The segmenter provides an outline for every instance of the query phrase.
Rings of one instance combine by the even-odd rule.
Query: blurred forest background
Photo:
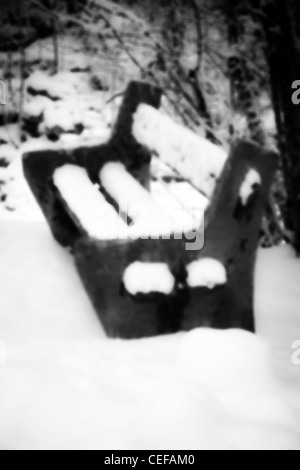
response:
[[[59,140],[64,133],[80,134],[88,127],[92,117],[77,121],[72,129],[64,129],[63,125],[40,124],[45,117],[41,100],[32,107],[32,97],[38,95],[57,104],[64,99],[62,88],[73,82],[71,74],[85,80],[90,90],[105,97],[105,104],[113,111],[130,79],[142,79],[164,88],[164,111],[214,143],[228,149],[235,139],[245,137],[278,150],[281,156],[277,176],[269,202],[263,229],[265,246],[289,242],[300,252],[300,108],[292,103],[292,83],[300,77],[300,4],[295,0],[122,0],[115,2],[104,0],[0,0],[0,78],[6,82],[6,105],[0,107],[0,124],[2,128],[18,129],[11,139],[0,131],[0,165],[4,167],[9,164],[9,146],[17,147],[30,138],[38,138],[44,133],[50,142]],[[55,78],[52,94],[42,84],[46,76]],[[5,203],[7,196],[3,193],[0,200]],[[97,111],[94,106],[89,105],[89,111]],[[78,105],[73,101],[73,108]]]

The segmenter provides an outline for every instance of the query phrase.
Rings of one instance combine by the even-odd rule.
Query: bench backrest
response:
[[[78,271],[94,306],[109,336],[127,338],[137,338],[205,326],[220,328],[243,328],[250,331],[255,329],[253,309],[253,284],[254,268],[262,218],[277,161],[277,155],[248,142],[236,142],[227,158],[226,153],[177,125],[158,112],[162,91],[147,84],[134,82],[129,85],[111,140],[104,145],[65,151],[35,152],[24,156],[24,172],[58,242],[72,249]],[[186,246],[190,233],[183,230],[185,237],[174,239],[169,235],[177,232],[173,228],[168,232],[168,218],[163,219],[165,237],[160,230],[153,240],[145,228],[145,222],[156,219],[161,210],[153,207],[153,199],[149,193],[151,156],[153,152],[170,165],[195,187],[210,199],[204,223],[196,225],[195,242],[200,232],[200,242],[195,249]],[[140,292],[141,288],[131,280],[144,278],[149,280],[149,292]],[[137,218],[131,205],[135,200],[148,209]],[[128,227],[132,221],[136,222],[136,232],[128,234]],[[127,231],[127,237],[115,237],[116,230],[122,234]],[[162,276],[161,291],[157,279]],[[203,232],[205,227],[205,242],[203,247]]]

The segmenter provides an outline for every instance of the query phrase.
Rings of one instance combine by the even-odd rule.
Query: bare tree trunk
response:
[[[292,103],[292,83],[300,77],[300,56],[299,52],[300,40],[300,3],[296,0],[274,0],[263,5],[263,22],[267,40],[266,56],[268,60],[270,71],[274,105],[277,121],[279,136],[279,143],[281,151],[288,196],[287,217],[288,227],[294,231],[295,235],[294,245],[298,255],[300,255],[300,107]]]
[[[244,56],[241,46],[245,41],[245,24],[252,20],[250,4],[242,0],[230,0],[226,2],[225,9],[227,20],[228,41],[231,52],[228,62],[228,74],[230,79],[232,102],[233,106],[241,108],[247,120],[247,124],[251,139],[261,145],[265,145],[265,138],[259,113],[257,100],[258,96],[253,85],[257,83],[257,78],[250,65],[248,58]]]

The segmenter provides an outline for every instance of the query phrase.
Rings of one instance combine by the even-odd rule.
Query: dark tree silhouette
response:
[[[299,52],[300,42],[300,4],[298,0],[261,0],[255,5],[260,11],[266,37],[266,45],[265,49],[270,71],[270,79],[273,96],[273,105],[275,110],[279,141],[282,158],[288,197],[288,203],[286,211],[286,217],[289,228],[295,232],[294,245],[298,255],[300,254],[300,107],[295,105],[292,101],[292,84],[295,80],[300,79],[300,56]]]

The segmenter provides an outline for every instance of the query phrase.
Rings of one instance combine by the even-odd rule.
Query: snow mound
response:
[[[26,89],[33,94],[39,94],[44,95],[53,100],[57,100],[64,99],[68,96],[75,96],[79,91],[88,90],[88,85],[86,82],[86,76],[83,74],[77,74],[66,72],[61,72],[52,76],[42,71],[35,71],[26,81]]]
[[[6,170],[5,168],[1,168],[0,166],[0,183],[1,185],[8,182],[10,180],[10,176]]]
[[[260,338],[242,331],[215,331],[203,329],[187,333],[130,342],[106,339],[74,268],[71,256],[54,242],[46,224],[0,221],[0,283],[1,287],[0,338],[6,349],[6,365],[0,367],[0,449],[7,449],[164,449],[300,449],[299,402],[299,368],[291,363],[291,338],[300,340],[299,302],[300,266],[288,248],[260,252],[256,284],[256,312]]]
[[[50,103],[44,110],[43,122],[39,127],[39,133],[41,134],[45,133],[47,136],[50,132],[54,132],[55,128],[58,129],[60,134],[64,132],[64,133],[73,132],[78,133],[82,132],[83,128],[82,119],[80,114],[72,101],[70,103],[63,101],[64,102]]]
[[[226,284],[227,280],[227,275],[225,267],[217,260],[208,258],[204,258],[190,263],[187,267],[188,278],[187,279],[188,285],[193,288],[200,287],[206,287],[212,289],[218,286]]]
[[[27,80],[27,88],[29,92],[27,95],[27,100],[24,107],[24,117],[23,130],[27,131],[31,136],[36,137],[40,135],[46,135],[50,140],[65,140],[65,134],[82,134],[84,130],[86,140],[107,134],[106,141],[110,136],[109,130],[112,126],[116,117],[111,105],[106,104],[107,98],[103,91],[95,91],[91,89],[87,73],[62,73],[52,76],[42,72],[34,72]],[[81,144],[77,138],[77,145]]]
[[[44,112],[47,107],[51,106],[52,102],[50,99],[44,96],[36,96],[35,98],[31,100],[26,102],[24,106],[24,113],[25,117],[38,118],[43,115]]]
[[[15,147],[17,147],[19,142],[19,136],[20,132],[18,124],[7,124],[4,126],[0,127],[0,143],[5,144],[11,144]]]
[[[134,117],[132,133],[139,143],[146,146],[151,150],[156,152],[163,161],[175,169],[180,174],[208,197],[212,196],[216,183],[222,171],[228,155],[222,149],[203,138],[198,136],[191,131],[173,122],[171,118],[162,114],[151,106],[141,103]]]
[[[126,268],[123,278],[124,285],[126,289],[130,294],[135,295],[139,294],[160,293],[168,295],[173,291],[175,284],[175,280],[167,265],[163,263],[149,263],[135,262]]]

